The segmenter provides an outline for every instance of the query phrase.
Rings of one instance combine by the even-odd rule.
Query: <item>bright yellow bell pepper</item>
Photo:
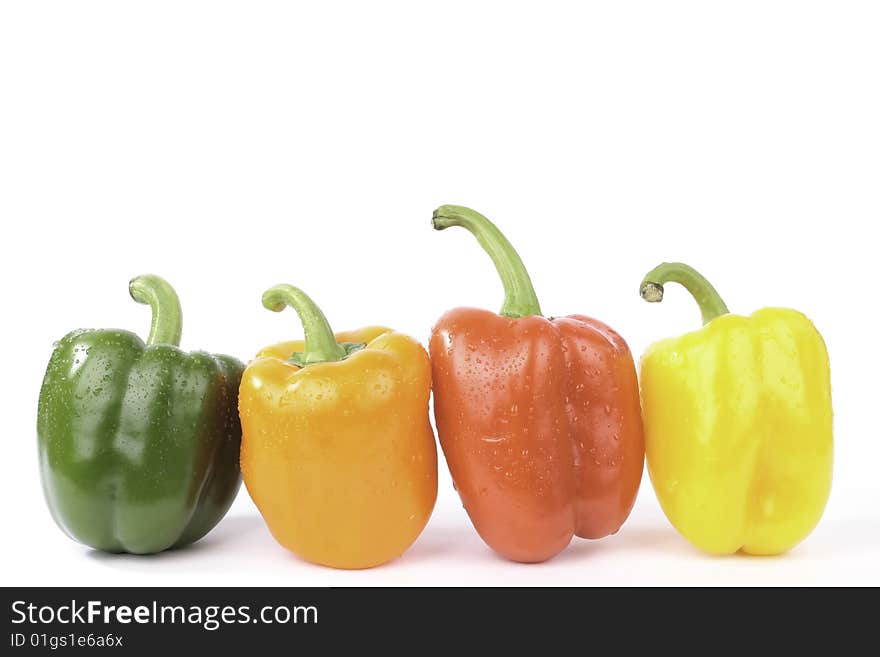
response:
[[[818,523],[828,498],[832,479],[832,413],[829,363],[825,345],[816,328],[804,315],[791,309],[765,308],[748,317],[730,314],[715,289],[696,271],[679,263],[664,264],[647,274],[641,286],[641,296],[648,301],[661,301],[664,282],[679,282],[695,297],[703,313],[704,328],[678,337],[664,340],[649,347],[640,361],[641,390],[648,470],[655,492],[668,519],[687,540],[709,553],[771,555],[785,552],[803,540]]]

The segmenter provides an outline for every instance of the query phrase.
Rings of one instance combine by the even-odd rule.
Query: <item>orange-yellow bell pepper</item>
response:
[[[398,557],[416,540],[430,517],[437,494],[437,452],[427,410],[432,377],[428,355],[416,340],[386,328],[372,327],[334,336],[322,312],[301,290],[282,284],[265,292],[263,305],[277,312],[289,305],[297,311],[304,325],[305,342],[284,342],[262,350],[243,372],[239,402],[242,425],[241,469],[246,487],[278,542],[307,561],[333,567],[354,569],[373,567]]]

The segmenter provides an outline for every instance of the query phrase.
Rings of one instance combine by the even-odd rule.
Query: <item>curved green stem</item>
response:
[[[505,293],[505,298],[500,311],[501,315],[515,318],[542,314],[538,300],[528,273],[515,249],[497,227],[484,216],[473,210],[462,206],[444,205],[433,211],[432,226],[437,230],[443,230],[451,226],[460,226],[471,232],[491,258],[502,281]]]
[[[304,351],[295,353],[290,357],[291,362],[302,367],[313,363],[341,361],[365,345],[360,343],[338,343],[324,314],[311,298],[298,288],[291,285],[281,284],[268,289],[262,296],[263,307],[278,313],[288,306],[294,309],[300,318],[304,332],[305,339]]]
[[[179,346],[182,330],[182,313],[179,298],[170,284],[159,276],[153,275],[141,275],[129,281],[129,291],[132,298],[139,303],[150,305],[152,312],[151,328],[146,343],[150,345],[157,344],[169,344],[175,346]]]
[[[682,263],[664,263],[651,270],[644,278],[640,287],[640,296],[648,302],[660,302],[663,298],[663,285],[668,282],[678,283],[685,287],[695,299],[701,311],[704,325],[721,315],[727,314],[729,310],[718,293],[708,280],[691,267]]]

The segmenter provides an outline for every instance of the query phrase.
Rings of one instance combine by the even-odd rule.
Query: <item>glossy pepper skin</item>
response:
[[[180,306],[176,295],[168,283],[156,276],[140,276],[129,284],[133,299],[153,306],[153,324],[146,344],[135,334],[121,330],[81,330],[72,332],[57,343],[46,372],[39,398],[38,423],[39,462],[45,496],[54,519],[67,534],[81,543],[102,551],[147,554],[193,543],[209,532],[225,515],[241,484],[238,462],[240,426],[237,414],[237,390],[244,365],[232,357],[180,351]]]
[[[526,270],[510,244],[489,220],[470,209],[457,206],[443,206],[434,212],[433,225],[438,230],[460,225],[472,232],[491,256],[504,284],[506,296],[501,314],[470,308],[451,309],[435,324],[430,342],[434,389],[434,408],[438,435],[458,493],[478,533],[489,546],[508,559],[523,562],[542,562],[564,549],[574,535],[596,539],[616,532],[627,518],[636,497],[644,465],[644,448],[635,365],[624,339],[603,323],[581,315],[544,319]]]
[[[417,539],[431,515],[437,492],[437,453],[428,413],[431,378],[427,352],[413,339],[385,328],[372,327],[334,336],[322,312],[301,290],[285,284],[266,291],[262,303],[275,312],[289,305],[299,313],[305,330],[305,342],[286,342],[263,349],[245,370],[240,391],[240,408],[243,431],[241,461],[245,484],[277,542],[305,560],[334,568],[357,569],[373,567],[399,557]]]
[[[656,343],[645,352],[640,363],[642,397],[649,473],[661,506],[675,528],[694,545],[710,553],[772,555],[785,552],[803,540],[819,521],[830,492],[832,473],[832,411],[828,354],[822,338],[812,323],[798,311],[781,308],[765,308],[748,317],[731,314],[707,280],[685,264],[663,264],[647,275],[640,290],[647,301],[661,301],[664,282],[680,282],[695,296],[703,312],[704,328]]]

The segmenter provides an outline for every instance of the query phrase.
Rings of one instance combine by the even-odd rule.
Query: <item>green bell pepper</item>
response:
[[[177,295],[167,282],[149,274],[130,281],[131,297],[152,307],[152,325],[146,344],[135,334],[121,330],[79,330],[70,333],[56,344],[40,391],[38,417],[39,460],[44,493],[55,522],[72,538],[101,551],[146,554],[193,543],[209,532],[225,515],[241,484],[239,456],[241,433],[236,397],[244,365],[233,357],[180,351],[181,311]]]

